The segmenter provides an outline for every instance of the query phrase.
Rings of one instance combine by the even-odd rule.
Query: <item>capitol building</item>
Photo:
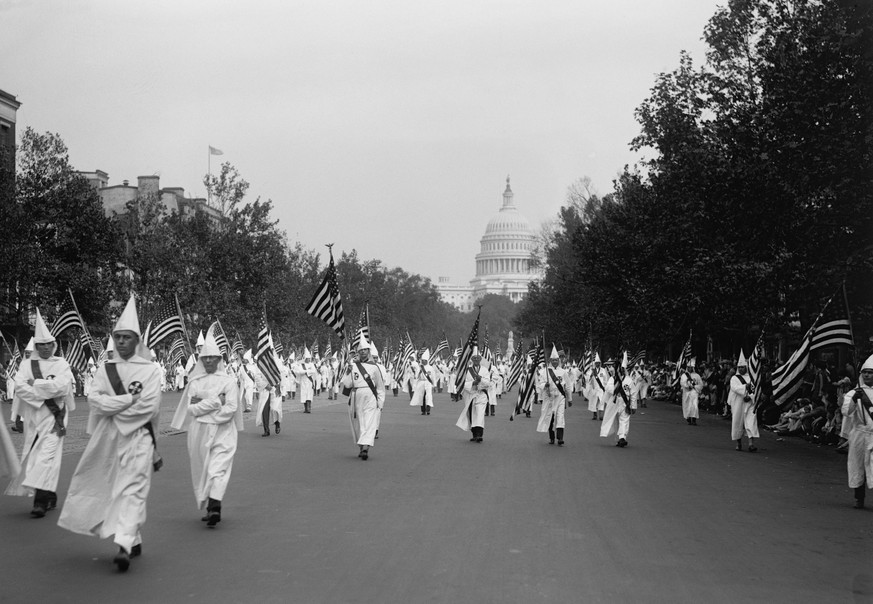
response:
[[[536,236],[529,222],[518,210],[515,204],[509,177],[507,177],[502,206],[487,224],[481,243],[480,252],[475,256],[476,275],[468,285],[451,284],[447,277],[440,277],[436,285],[442,300],[465,312],[474,310],[476,300],[487,294],[505,295],[517,303],[526,296],[529,282],[542,280],[542,272],[530,266],[530,258],[534,247]]]

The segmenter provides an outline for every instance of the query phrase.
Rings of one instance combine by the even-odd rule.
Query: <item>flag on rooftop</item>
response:
[[[210,145],[209,148],[209,154],[219,156],[223,155],[223,151]]]

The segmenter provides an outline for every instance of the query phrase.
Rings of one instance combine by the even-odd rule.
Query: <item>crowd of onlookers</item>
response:
[[[838,452],[846,453],[847,441],[842,430],[843,421],[841,407],[844,394],[857,385],[857,375],[854,365],[848,361],[841,370],[820,360],[809,364],[801,385],[788,405],[777,406],[774,401],[771,380],[773,367],[769,359],[763,359],[762,366],[761,390],[757,409],[758,423],[761,428],[775,432],[780,440],[789,437],[798,437],[820,445],[834,446]],[[735,374],[735,365],[728,361],[698,364],[697,371],[705,384],[699,398],[699,411],[721,416],[726,419],[730,418],[731,411],[726,401],[731,377]],[[664,364],[653,372],[655,398],[663,398],[678,403],[681,396],[678,385],[672,386],[673,368]]]

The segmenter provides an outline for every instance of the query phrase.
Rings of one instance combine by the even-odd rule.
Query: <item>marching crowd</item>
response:
[[[513,408],[513,416],[531,417],[534,403],[541,407],[535,430],[548,435],[549,444],[565,445],[565,412],[576,400],[586,407],[602,438],[612,438],[618,448],[627,447],[632,415],[652,397],[678,396],[685,422],[696,427],[702,405],[731,419],[731,438],[737,450],[757,451],[758,422],[782,435],[801,433],[831,444],[847,443],[849,486],[854,489],[855,507],[864,507],[865,487],[873,487],[873,405],[873,355],[862,365],[859,384],[848,366],[846,375],[834,378],[818,365],[803,398],[781,414],[765,392],[755,392],[743,353],[735,364],[697,365],[693,358],[681,372],[667,366],[651,368],[641,361],[591,359],[586,367],[568,361],[555,346],[537,362],[525,355],[525,363],[508,364],[502,357],[473,348],[466,363],[458,353],[446,360],[425,350],[397,371],[362,333],[354,344],[354,354],[314,358],[307,347],[299,358],[276,359],[281,379],[269,381],[249,352],[227,360],[212,333],[198,339],[197,352],[186,365],[162,366],[142,343],[136,306],[132,296],[112,332],[109,358],[85,372],[81,380],[89,405],[87,433],[91,436],[74,473],[58,519],[59,526],[81,534],[112,538],[119,549],[113,562],[122,573],[142,551],[142,530],[152,475],[162,464],[155,437],[162,391],[183,390],[171,423],[172,428],[186,432],[194,497],[206,526],[213,529],[221,521],[221,505],[230,479],[244,414],[253,412],[264,437],[282,432],[282,400],[297,400],[309,414],[314,397],[323,392],[331,399],[349,396],[349,419],[359,458],[366,461],[376,440],[387,392],[409,397],[409,404],[428,417],[434,405],[434,392],[446,391],[463,406],[455,424],[475,443],[484,442],[485,418],[496,414],[497,402],[516,382],[525,394]],[[0,422],[0,475],[11,478],[5,494],[33,496],[32,517],[41,518],[58,506],[57,488],[67,424],[75,405],[76,380],[66,359],[56,355],[57,343],[37,310],[30,357],[21,362],[7,392],[12,400],[12,429],[24,433],[20,456],[14,449],[5,424]]]

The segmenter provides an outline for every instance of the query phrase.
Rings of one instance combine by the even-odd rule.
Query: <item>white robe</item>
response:
[[[856,488],[866,484],[868,489],[873,488],[873,419],[863,407],[862,402],[852,400],[856,390],[852,389],[844,395],[841,408],[843,414],[848,420],[848,457],[847,461],[848,483],[849,488]],[[862,386],[863,390],[872,401],[873,399],[873,387]]]
[[[6,490],[7,495],[31,495],[35,489],[56,491],[61,466],[64,438],[56,434],[56,419],[44,402],[51,398],[63,412],[63,425],[68,425],[69,412],[75,409],[74,391],[75,379],[67,361],[63,357],[52,356],[48,359],[41,359],[36,353],[30,359],[23,361],[15,378],[15,398],[18,402],[18,412],[23,416],[24,436],[21,458],[21,470],[16,479],[9,484]],[[43,379],[34,379],[33,385],[28,385],[27,381],[33,379],[32,364],[35,360],[39,365]]]
[[[541,412],[536,428],[537,432],[548,432],[551,424],[554,416],[554,423],[553,428],[565,428],[565,410],[567,402],[572,402],[570,373],[562,367],[553,368],[549,365],[537,381],[537,389],[543,401]],[[554,372],[557,383],[552,379],[549,370]],[[558,384],[564,389],[566,396],[561,394]]]
[[[600,437],[608,437],[614,433],[618,439],[627,438],[629,431],[630,415],[622,397],[616,394],[616,385],[614,377],[610,377],[607,382],[604,396],[605,404],[605,409],[600,432]],[[637,397],[631,377],[626,376],[621,385],[629,399],[631,409],[637,409]]]
[[[118,356],[106,362],[97,372],[89,401],[88,431],[91,437],[74,473],[58,523],[61,527],[74,532],[104,538],[114,535],[114,542],[130,553],[132,546],[142,542],[140,531],[146,520],[146,502],[151,482],[154,445],[145,425],[151,421],[157,432],[161,400],[160,369],[144,358],[135,355],[126,361]],[[116,395],[106,373],[105,366],[110,363],[116,366],[123,385],[128,389],[128,393]],[[130,391],[142,388],[139,399],[134,403]]]
[[[296,366],[295,371],[299,387],[299,398],[300,402],[312,402],[314,395],[316,377],[318,373],[314,364],[310,361],[306,361]]]
[[[484,427],[484,416],[485,408],[488,403],[488,390],[492,384],[487,378],[487,371],[481,370],[479,383],[475,386],[473,384],[474,379],[471,373],[472,367],[465,370],[464,386],[461,393],[464,401],[464,407],[456,423],[457,426],[463,430],[470,431],[472,427]]]
[[[238,431],[243,430],[239,391],[235,377],[219,372],[209,374],[195,370],[194,375],[183,393],[171,424],[174,429],[188,431],[187,441],[195,499],[200,508],[205,507],[209,498],[222,501],[231,475],[238,439]],[[190,404],[193,396],[201,399],[198,403]]]
[[[703,382],[700,376],[695,372],[691,371],[689,372],[683,372],[680,377],[680,385],[682,392],[682,406],[683,418],[687,419],[692,418],[696,419],[699,418],[699,409],[698,405],[699,395],[702,391],[703,386]]]
[[[368,374],[375,388],[375,395],[364,377],[360,372],[359,362],[351,364],[351,370],[342,377],[341,384],[344,390],[350,389],[349,412],[352,434],[356,445],[374,446],[376,432],[379,428],[380,412],[384,405],[385,399],[385,390],[382,371],[377,365],[368,362],[360,364]]]
[[[410,406],[421,406],[424,400],[427,407],[434,407],[434,399],[433,392],[436,381],[436,372],[432,365],[428,364],[426,365],[417,365],[418,369],[413,384],[413,395],[410,401]]]
[[[598,373],[592,368],[589,372],[587,378],[587,390],[586,397],[588,401],[588,410],[591,412],[596,412],[605,408],[604,394],[604,390],[599,386],[596,378],[599,378],[600,384],[605,387],[609,377],[609,375],[605,368],[601,367]]]
[[[269,383],[261,371],[257,371],[254,375],[256,388],[258,393],[258,402],[255,425],[258,427],[263,426],[263,417],[265,406],[269,401],[270,407],[269,421],[271,424],[275,422],[282,422],[283,418],[282,398],[274,387],[270,387]]]
[[[759,437],[757,418],[753,409],[753,401],[744,401],[746,394],[746,385],[752,381],[748,373],[743,376],[736,374],[730,378],[730,388],[727,401],[731,408],[732,416],[731,439],[735,441],[741,439],[745,433],[750,439]]]

